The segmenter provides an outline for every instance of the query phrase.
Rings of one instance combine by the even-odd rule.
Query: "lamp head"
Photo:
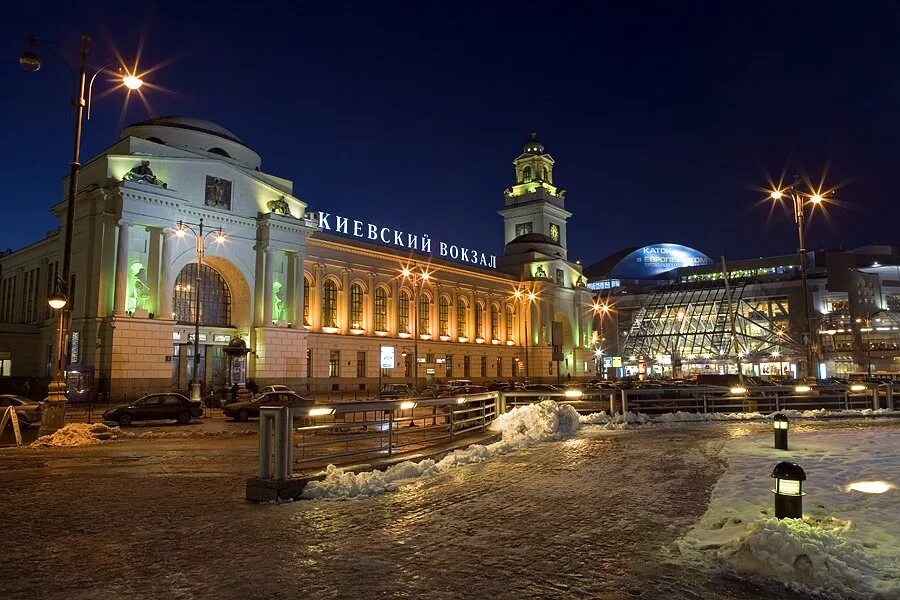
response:
[[[25,70],[31,72],[37,72],[41,67],[41,58],[34,52],[29,50],[22,53],[19,59],[20,66]]]
[[[122,79],[123,84],[130,90],[137,90],[142,87],[143,81],[141,78],[134,74],[127,73]]]
[[[783,198],[784,194],[781,190],[775,190],[770,193],[769,198],[773,200],[779,200]]]
[[[67,305],[67,298],[62,292],[58,291],[54,291],[48,298],[47,300],[50,307],[55,310],[59,310],[63,308]]]

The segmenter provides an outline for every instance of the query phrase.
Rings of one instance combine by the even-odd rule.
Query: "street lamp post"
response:
[[[593,314],[598,320],[598,330],[597,347],[595,350],[595,363],[602,355],[602,347],[604,339],[603,332],[603,324],[604,318],[608,315],[611,310],[608,302],[595,301],[590,308]],[[602,374],[603,379],[607,379],[605,369]]]
[[[223,244],[226,240],[224,231],[221,227],[205,234],[203,220],[201,217],[198,224],[188,224],[180,220],[175,231],[176,237],[183,238],[190,232],[196,237],[197,269],[195,284],[194,331],[193,341],[194,349],[194,357],[192,369],[192,380],[190,392],[191,400],[201,401],[200,382],[198,378],[198,367],[200,359],[199,344],[199,333],[201,316],[200,303],[201,274],[202,270],[206,239],[210,235],[215,235],[214,239],[217,244]],[[196,232],[191,225],[196,225]]]
[[[820,205],[823,201],[824,193],[815,192],[811,193],[804,192],[800,189],[799,176],[795,176],[793,183],[783,189],[771,191],[769,197],[774,200],[781,200],[787,196],[791,200],[797,232],[799,245],[799,262],[800,268],[803,311],[803,324],[806,350],[807,376],[816,376],[816,354],[812,338],[812,332],[809,291],[807,285],[807,260],[805,244],[805,207],[808,203],[814,207]]]
[[[521,305],[524,315],[524,334],[525,338],[523,343],[525,356],[525,380],[527,383],[529,376],[529,366],[528,349],[530,342],[528,323],[528,316],[531,309],[531,305],[537,300],[537,295],[531,290],[524,292],[517,288],[514,292],[514,297]]]
[[[49,384],[49,393],[43,412],[40,434],[44,435],[56,431],[65,424],[66,395],[66,384],[64,378],[67,328],[71,319],[69,293],[71,262],[71,252],[74,223],[75,201],[77,192],[84,110],[86,106],[90,110],[91,89],[98,73],[113,65],[108,65],[96,70],[87,86],[87,63],[90,50],[90,36],[82,35],[79,72],[77,78],[77,93],[72,102],[75,107],[74,139],[70,169],[65,221],[62,269],[53,296],[47,300],[51,307],[58,311],[55,371],[55,380]],[[21,55],[19,61],[23,69],[34,73],[41,68],[41,59],[33,49],[38,44],[48,47],[68,66],[68,62],[54,50],[52,45],[32,37],[27,39],[31,48]],[[131,89],[137,89],[143,82],[133,73],[124,73],[123,83]],[[88,93],[87,101],[85,97],[86,86]]]
[[[420,295],[423,285],[429,282],[431,278],[431,272],[424,269],[420,271],[414,270],[404,267],[401,273],[401,278],[405,281],[412,281],[414,286],[414,296],[413,300],[414,306],[414,346],[413,353],[414,359],[413,363],[414,375],[414,391],[418,392],[418,349],[420,310]]]

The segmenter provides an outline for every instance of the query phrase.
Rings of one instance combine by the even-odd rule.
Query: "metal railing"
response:
[[[259,479],[282,479],[292,474],[294,466],[322,465],[357,456],[388,457],[454,442],[456,438],[487,430],[488,426],[502,410],[502,400],[498,391],[441,398],[414,398],[385,401],[318,404],[294,407],[260,407],[259,464]]]

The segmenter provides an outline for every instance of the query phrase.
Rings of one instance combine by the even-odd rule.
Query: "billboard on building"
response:
[[[711,264],[712,260],[704,254],[694,249],[679,244],[663,243],[645,246],[633,251],[620,260],[611,271],[610,276],[622,279],[647,279],[678,268]]]

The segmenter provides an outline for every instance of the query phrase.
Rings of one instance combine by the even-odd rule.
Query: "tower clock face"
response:
[[[559,242],[560,233],[559,226],[554,223],[550,224],[549,232],[551,239],[556,242]]]

